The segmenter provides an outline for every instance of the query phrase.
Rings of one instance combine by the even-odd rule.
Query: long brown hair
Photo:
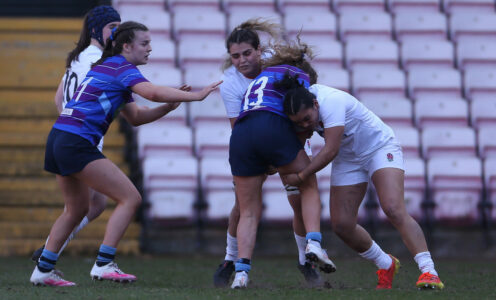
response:
[[[114,31],[113,29],[111,36],[107,40],[102,56],[97,62],[92,65],[93,66],[100,64],[104,61],[109,57],[117,55],[122,53],[124,43],[131,43],[134,39],[135,35],[135,31],[148,31],[148,28],[144,25],[140,23],[131,21],[127,21],[118,26]]]
[[[308,74],[310,79],[310,84],[316,84],[318,75],[308,60],[314,59],[312,48],[305,43],[302,43],[298,34],[295,41],[289,41],[286,43],[269,44],[269,46],[273,52],[272,56],[264,60],[262,64],[263,69],[267,67],[286,64],[297,67]]]
[[[248,20],[237,26],[231,32],[226,40],[226,44],[225,45],[228,53],[230,52],[230,48],[232,44],[239,44],[243,42],[251,45],[255,50],[260,48],[262,52],[266,51],[266,46],[261,46],[260,39],[258,32],[264,32],[270,35],[270,37],[274,39],[280,39],[282,32],[281,26],[268,20],[261,18],[254,18]],[[227,57],[223,65],[222,69],[224,70],[230,67],[232,64],[230,57]]]

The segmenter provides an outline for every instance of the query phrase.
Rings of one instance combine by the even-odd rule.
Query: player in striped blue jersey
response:
[[[244,95],[252,80],[261,73],[263,59],[270,57],[270,50],[261,44],[258,32],[269,34],[273,39],[278,39],[280,31],[277,25],[261,19],[251,19],[234,28],[226,41],[226,46],[229,56],[224,65],[225,70],[222,78],[223,82],[220,86],[220,92],[232,127],[239,115]],[[298,188],[288,185],[284,185],[288,200],[294,213],[292,224],[298,251],[298,269],[303,275],[309,286],[317,286],[323,283],[317,268],[305,259],[305,250],[307,242],[305,238],[306,233],[301,214],[301,198]],[[236,232],[239,219],[239,206],[236,200],[229,216],[226,243],[226,255],[214,274],[213,278],[215,287],[224,287],[228,285],[234,270],[234,263],[238,257]],[[311,151],[309,141],[305,140],[305,152],[311,157]]]
[[[317,74],[303,56],[310,50],[305,46],[298,43],[294,45],[273,44],[274,55],[264,63],[266,67],[252,82],[248,88],[242,104],[240,115],[236,121],[231,135],[229,160],[236,187],[236,194],[240,208],[240,218],[237,229],[238,249],[239,253],[235,268],[236,274],[231,288],[243,288],[248,286],[248,273],[251,268],[251,258],[256,238],[256,233],[262,209],[261,190],[265,176],[270,166],[274,166],[281,175],[298,172],[311,162],[303,150],[303,146],[296,134],[295,130],[283,110],[283,99],[285,90],[274,87],[274,83],[287,74],[300,77],[300,82],[306,86],[316,82]],[[335,272],[335,266],[321,247],[320,219],[321,205],[315,174],[307,178],[300,186],[302,213],[306,234],[307,244],[305,252],[308,259],[317,263],[326,272]]]
[[[204,100],[221,82],[214,83],[197,92],[188,92],[168,87],[154,85],[144,78],[136,66],[146,64],[151,50],[151,40],[149,31],[144,25],[134,22],[125,22],[113,31],[103,53],[102,57],[90,71],[79,87],[73,98],[69,101],[54,125],[47,139],[45,158],[45,169],[55,174],[65,202],[65,209],[52,227],[50,237],[32,274],[30,281],[35,285],[72,286],[76,284],[63,279],[53,271],[61,247],[73,229],[87,213],[89,200],[89,187],[116,201],[117,205],[108,222],[104,238],[95,263],[90,273],[91,277],[122,282],[131,282],[136,280],[136,276],[122,272],[114,261],[117,246],[141,202],[141,196],[132,183],[122,171],[99,151],[96,146],[107,130],[110,124],[119,113],[130,123],[135,126],[151,122],[160,118],[178,106],[179,102]],[[170,102],[152,109],[137,106],[133,101],[132,92],[155,102]]]
[[[87,13],[84,20],[79,40],[75,47],[68,55],[66,63],[66,71],[60,83],[55,96],[55,102],[58,112],[61,113],[67,102],[71,100],[79,85],[83,81],[91,67],[91,65],[101,58],[103,49],[112,29],[119,25],[121,20],[118,12],[110,6],[101,5],[94,8]],[[102,194],[90,189],[90,200],[88,213],[78,225],[73,230],[59,251],[59,255],[80,230],[84,228],[87,224],[99,216],[104,210],[106,206],[106,198]],[[44,245],[33,253],[32,260],[37,262],[44,248]],[[103,148],[103,137],[97,147],[101,152]]]

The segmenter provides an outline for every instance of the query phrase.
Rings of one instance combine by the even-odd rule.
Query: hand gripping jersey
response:
[[[131,87],[139,83],[148,81],[132,63],[128,62],[122,55],[118,55],[107,58],[103,63],[92,68],[78,88],[72,99],[67,104],[54,125],[54,128],[71,133],[76,134],[90,141],[93,145],[97,145],[100,140],[105,134],[111,123],[118,114],[125,104],[133,102]]]
[[[238,119],[242,118],[252,111],[256,111],[263,110],[275,113],[287,118],[283,111],[284,91],[275,89],[274,83],[282,79],[286,73],[294,77],[294,76],[298,75],[298,79],[305,87],[309,88],[309,76],[304,72],[298,68],[288,65],[277,65],[279,66],[268,67],[253,80],[248,87],[244,98],[241,104],[241,111]]]

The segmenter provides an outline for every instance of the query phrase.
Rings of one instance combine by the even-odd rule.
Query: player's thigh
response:
[[[366,192],[368,183],[366,181],[358,184],[339,186],[332,186],[330,194],[330,211],[331,219],[334,224],[342,224],[344,223],[355,224],[357,221],[358,210]]]
[[[63,176],[56,174],[56,180],[58,185],[62,193],[65,204],[64,210],[72,213],[76,211],[79,212],[84,211],[84,215],[88,209],[89,204],[90,194],[88,186],[76,178],[72,176]]]
[[[133,184],[125,174],[112,162],[108,159],[98,159],[90,163],[80,172],[74,175],[94,190],[103,194],[117,201],[124,201],[128,199],[137,200],[141,199],[139,193]]]
[[[304,168],[310,164],[310,160],[304,150],[300,150],[297,154],[294,160],[287,164],[282,166],[277,167],[277,171],[278,171],[280,175],[285,175],[299,172],[304,169]]]
[[[374,184],[382,209],[386,212],[402,212],[406,211],[406,208],[404,200],[404,172],[402,169],[394,168],[383,168],[374,172],[372,176],[372,180]]]

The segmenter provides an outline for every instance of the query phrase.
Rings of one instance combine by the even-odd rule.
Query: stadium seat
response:
[[[417,41],[422,40],[427,40],[431,41],[436,40],[446,40],[448,31],[447,24],[447,19],[445,15],[439,12],[420,12],[414,11],[414,12],[407,10],[396,14],[394,18],[394,30],[396,38],[399,42],[403,42],[413,40]]]
[[[383,69],[371,70],[365,69],[358,72],[353,72],[352,77],[352,87],[353,93],[359,100],[367,96],[386,96],[403,97],[405,96],[406,86],[405,76],[402,70]]]
[[[216,157],[203,157],[200,162],[201,186],[203,192],[203,196],[207,205],[206,216],[209,220],[226,219],[228,218],[235,201],[235,194],[233,188],[233,180],[229,162],[227,157],[218,158]]]
[[[470,99],[480,98],[484,98],[495,99],[496,95],[496,68],[490,69],[474,69],[466,70],[464,74],[464,80],[465,96]]]
[[[318,83],[348,92],[350,91],[350,79],[349,72],[341,67],[337,68],[331,68],[326,65],[321,65],[317,63],[317,64],[312,65],[316,71],[318,75],[317,83]]]
[[[496,40],[491,40],[479,39],[481,40],[465,41],[460,41],[457,45],[457,65],[459,69],[464,70],[468,70],[472,69],[479,70],[488,70],[486,69],[494,70],[496,67]]]
[[[219,11],[200,10],[196,11],[180,11],[175,13],[173,17],[173,35],[177,42],[186,38],[195,40],[200,39],[204,41],[213,38],[218,38],[223,39],[225,36],[225,25],[226,19],[224,14]]]
[[[314,57],[311,62],[313,67],[317,67],[321,69],[331,69],[342,68],[343,64],[343,53],[342,44],[333,38],[331,37],[321,37],[309,35],[301,35],[301,41],[305,43],[311,47]]]
[[[198,163],[195,157],[161,156],[159,157],[147,157],[143,163],[143,181],[148,201],[150,204],[148,215],[153,219],[186,219],[191,220],[195,217],[194,204],[197,200],[198,178]]]
[[[163,67],[165,66],[169,68],[175,67],[176,63],[175,43],[168,37],[164,37],[163,35],[158,35],[156,36],[152,35],[152,43],[151,41],[152,50],[151,55],[150,53],[148,64],[160,63]]]
[[[172,126],[158,122],[159,123],[152,123],[140,126],[137,132],[138,154],[141,159],[154,156],[169,156],[180,157],[193,155],[193,143],[192,132],[190,128],[185,126]]]
[[[454,66],[454,48],[451,42],[443,40],[409,40],[403,42],[401,46],[401,61],[403,69],[409,71],[413,69],[427,69],[431,70],[448,69],[452,69]]]
[[[483,14],[486,13],[494,13],[495,9],[495,4],[493,0],[443,0],[444,7],[444,11],[449,14],[458,13],[468,13],[466,12]]]
[[[202,158],[200,157],[213,156],[222,157],[226,158],[229,157],[229,142],[231,134],[231,126],[227,121],[226,123],[210,124],[206,123],[201,126],[195,127],[195,148],[196,156]]]
[[[220,0],[167,0],[169,10],[174,13],[180,12],[182,13],[193,12],[216,11],[220,11],[221,7]]]
[[[145,5],[141,4],[137,5],[126,5],[119,8],[120,15],[122,21],[135,21],[146,25],[152,34],[152,38],[160,35],[165,38],[169,38],[171,31],[171,18],[169,12],[165,11],[163,4],[157,5],[157,3],[152,3],[152,5]]]
[[[228,13],[238,12],[240,11],[245,12],[249,11],[250,12],[256,13],[260,11],[275,13],[277,12],[275,0],[223,0],[224,10]]]
[[[351,12],[360,12],[364,11],[367,12],[374,11],[381,12],[385,11],[385,0],[332,0],[333,8],[337,13],[341,14]]]
[[[222,65],[226,51],[224,44],[224,38],[218,37],[208,37],[210,38],[199,39],[187,39],[179,41],[178,46],[178,59],[179,65],[182,69],[186,69],[191,66],[196,66],[200,64],[203,64],[220,67]]]
[[[482,168],[480,159],[475,157],[438,157],[429,160],[427,164],[428,185],[431,193],[431,197],[436,206],[434,210],[434,217],[438,220],[442,221],[444,220],[460,222],[468,221],[473,222],[477,220],[478,216],[478,205],[481,199],[482,183]]]
[[[496,127],[481,127],[478,132],[478,143],[479,155],[482,159],[491,158],[496,158]]]
[[[288,203],[287,194],[283,187],[279,189],[269,190],[264,190],[262,198],[264,206],[262,214],[262,220],[269,222],[274,222],[276,223],[281,222],[286,223],[290,223],[293,218],[294,213],[289,202]]]
[[[154,84],[159,85],[168,86],[178,88],[183,84],[182,73],[180,69],[173,67],[171,67],[169,63],[157,62],[151,62],[149,63],[138,67],[144,76],[147,79]]]
[[[194,64],[186,66],[188,67],[184,71],[184,83],[190,85],[193,91],[202,89],[212,83],[219,81],[222,75],[222,73],[220,69],[220,65],[212,64]]]
[[[424,97],[416,100],[414,106],[415,123],[417,127],[421,129],[433,126],[446,126],[444,127],[460,126],[464,127],[468,126],[468,104],[464,99],[460,98],[456,99],[457,98],[429,97]]]
[[[291,12],[302,12],[306,10],[316,12],[316,11],[325,12],[331,12],[330,0],[278,0],[277,3],[280,12],[284,14]]]
[[[496,98],[492,97],[487,99],[476,97],[471,102],[471,124],[475,129],[479,129],[487,127],[491,127],[496,130]]]
[[[292,41],[300,31],[302,37],[314,37],[318,39],[327,39],[331,38],[334,40],[337,35],[337,23],[335,15],[329,11],[290,11],[285,14],[284,19],[284,24],[285,32]]]
[[[392,20],[390,15],[385,12],[366,11],[355,12],[352,11],[340,14],[339,27],[339,36],[342,41],[347,42],[353,39],[360,40],[378,40],[376,39],[389,40],[392,38]]]
[[[469,127],[426,127],[421,134],[421,141],[423,157],[427,159],[435,157],[476,157],[476,139],[474,130]]]
[[[392,40],[352,40],[347,42],[345,48],[346,67],[352,71],[365,68],[370,68],[374,69],[378,68],[385,69],[387,68],[398,69],[399,55],[398,45]]]
[[[496,38],[496,14],[493,10],[490,14],[469,13],[461,12],[451,15],[449,22],[450,36],[451,40],[456,42],[469,41],[483,41],[490,40],[494,41]]]
[[[406,159],[411,158],[415,158],[420,157],[420,135],[418,129],[414,127],[398,126],[391,126],[394,132],[396,139],[400,142],[402,149],[403,155]]]
[[[161,118],[155,121],[156,126],[187,126],[187,114],[189,103],[181,103],[176,109],[170,112]],[[164,103],[154,102],[146,99],[136,94],[133,95],[133,96],[137,105],[152,108],[162,105]],[[139,127],[134,129],[139,131]]]
[[[488,199],[492,204],[492,212],[491,216],[493,220],[496,220],[496,158],[487,158],[484,163],[484,173],[485,183],[487,194]]]
[[[408,84],[409,96],[414,99],[427,95],[449,96],[454,97],[461,97],[462,88],[461,87],[461,76],[459,71],[455,69],[446,69],[432,70],[414,69],[409,72],[408,77]]]
[[[426,183],[425,174],[425,164],[423,159],[416,157],[417,158],[410,157],[405,159],[404,164],[405,169],[404,182],[404,199],[407,212],[418,221],[420,221],[424,214],[422,206],[425,198]],[[380,219],[386,220],[387,218],[381,208],[378,213]]]
[[[228,34],[237,26],[250,19],[261,18],[270,22],[282,25],[283,24],[281,15],[277,12],[265,11],[251,12],[253,11],[237,11],[229,14],[228,17],[227,30],[228,28]],[[267,37],[264,34],[260,37],[262,41],[266,41]]]
[[[226,124],[230,125],[228,119],[226,115],[225,107],[219,92],[212,92],[207,98],[202,101],[196,101],[190,103],[190,112],[189,110],[190,123],[193,127],[197,128],[204,125],[206,123],[214,123],[216,124],[221,123],[222,125]]]
[[[440,4],[441,0],[387,0],[387,4],[388,8],[393,14],[406,13],[410,12],[426,14],[434,12],[439,12],[440,8]]]
[[[373,97],[362,97],[360,100],[367,108],[373,112],[379,117],[386,123],[391,126],[412,126],[413,114],[412,103],[409,99],[405,98],[397,97],[399,98],[381,97],[377,98]]]

